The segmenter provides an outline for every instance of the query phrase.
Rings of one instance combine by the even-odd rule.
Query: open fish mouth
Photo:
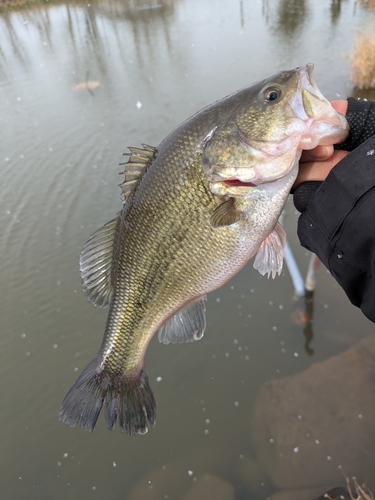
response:
[[[299,82],[299,86],[300,92],[296,92],[292,99],[289,101],[288,105],[292,113],[304,123],[305,131],[301,137],[299,147],[302,149],[312,149],[319,144],[323,145],[332,143],[332,134],[336,134],[336,142],[340,142],[346,138],[349,128],[347,121],[341,114],[335,112],[331,107],[328,100],[324,97],[317,85],[314,78],[313,71],[314,65],[310,63],[303,67],[298,68]],[[329,134],[327,139],[325,138],[328,127],[332,132]]]

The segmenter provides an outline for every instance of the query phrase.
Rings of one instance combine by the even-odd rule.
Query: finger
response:
[[[318,146],[315,148],[311,150],[306,151],[303,151],[301,157],[300,162],[323,161],[328,160],[333,154],[334,150],[333,145],[326,145],[324,146]]]
[[[330,101],[331,104],[334,109],[345,116],[347,111],[348,105],[348,101],[346,100],[333,100],[335,101]]]
[[[303,182],[310,181],[321,181],[325,180],[327,176],[334,166],[346,156],[350,152],[338,150],[326,161],[315,161],[301,164],[297,178],[293,186],[293,190],[294,189]]]
[[[308,181],[323,181],[327,176],[332,168],[332,164],[331,160],[324,161],[326,162],[317,161],[304,164],[300,171],[294,186],[292,187],[295,188],[301,183]]]

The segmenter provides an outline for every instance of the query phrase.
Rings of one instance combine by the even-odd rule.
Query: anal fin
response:
[[[206,295],[194,302],[190,303],[166,321],[166,322],[158,332],[158,338],[160,342],[165,344],[174,343],[191,342],[202,338],[206,327],[205,311],[206,311],[205,305]]]
[[[286,234],[283,228],[279,222],[277,222],[276,226],[266,238],[262,242],[257,252],[254,262],[253,267],[258,270],[261,275],[268,274],[268,278],[271,274],[273,279],[277,274],[281,275],[284,255],[284,248],[286,241]]]

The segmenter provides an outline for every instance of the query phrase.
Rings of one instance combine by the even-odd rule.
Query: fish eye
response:
[[[281,89],[279,88],[267,88],[263,93],[263,99],[266,103],[271,102],[273,102],[279,99],[281,95]]]

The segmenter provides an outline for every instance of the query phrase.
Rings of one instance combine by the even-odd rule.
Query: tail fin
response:
[[[156,405],[152,390],[149,384],[147,372],[144,367],[137,376],[130,377],[123,374],[115,375],[105,372],[96,357],[87,366],[67,394],[62,403],[58,418],[71,427],[75,427],[79,422],[82,429],[93,431],[103,404],[107,429],[112,430],[118,418],[121,432],[129,434],[145,434],[147,430],[147,419],[152,427],[155,425]]]

